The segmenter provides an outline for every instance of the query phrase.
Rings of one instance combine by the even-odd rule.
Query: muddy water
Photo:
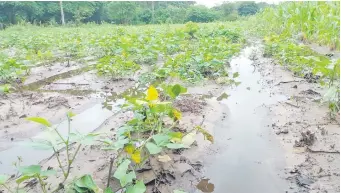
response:
[[[239,72],[239,80],[241,83],[236,89],[224,91],[230,95],[228,99],[221,102],[227,106],[221,106],[223,112],[227,114],[226,119],[215,121],[214,126],[215,146],[218,151],[216,155],[211,155],[204,161],[206,165],[205,171],[205,175],[215,186],[214,192],[239,193],[244,193],[248,192],[257,193],[270,193],[285,192],[288,187],[285,180],[279,175],[283,170],[285,166],[285,159],[283,151],[273,135],[271,129],[268,125],[272,119],[267,116],[268,110],[264,105],[271,105],[288,98],[285,96],[271,95],[262,85],[260,73],[254,69],[252,62],[248,57],[251,53],[254,47],[247,47],[239,56],[232,59],[231,64],[231,68],[233,72]],[[207,119],[217,119],[214,113]]]
[[[23,142],[19,142],[11,148],[0,152],[0,157],[5,158],[1,160],[0,169],[1,173],[12,174],[16,171],[12,163],[17,160],[17,157],[20,156],[23,161],[22,165],[27,165],[36,164],[52,155],[52,150],[44,150],[34,149],[33,147],[29,147],[26,143],[31,141],[27,140]],[[71,123],[71,128],[75,129],[82,133],[88,133],[100,127],[105,120],[114,115],[115,112],[109,110],[105,108],[103,108],[102,104],[97,104],[81,113],[76,115],[73,119]],[[57,125],[56,125],[61,134],[65,137],[67,133],[68,127],[68,121],[64,121]],[[32,139],[45,139],[50,136],[46,132],[42,132],[37,135]],[[117,108],[114,108],[114,111],[117,111]]]

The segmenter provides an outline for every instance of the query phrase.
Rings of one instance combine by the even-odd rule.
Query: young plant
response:
[[[124,54],[120,55],[110,56],[106,56],[100,59],[98,65],[97,63],[96,67],[99,73],[103,75],[107,74],[116,79],[121,78],[124,76],[132,74],[141,68],[140,67],[140,66],[132,61],[128,59],[128,57]]]
[[[52,125],[49,121],[43,118],[39,117],[32,117],[26,118],[27,120],[38,123],[44,126],[47,133],[50,136],[48,140],[43,139],[35,140],[31,143],[28,144],[35,148],[47,150],[53,150],[55,156],[58,162],[58,165],[63,174],[64,178],[59,184],[59,186],[52,192],[56,192],[63,188],[64,188],[64,183],[68,178],[70,174],[72,166],[82,145],[91,145],[95,140],[99,134],[92,133],[86,134],[82,134],[77,131],[71,131],[71,125],[72,117],[76,116],[71,112],[67,112],[67,120],[68,126],[66,136],[65,136],[59,131],[57,127]],[[42,170],[40,165],[33,165],[29,166],[24,166],[18,167],[19,172],[23,175],[16,179],[17,186],[16,191],[10,190],[10,188],[5,184],[8,178],[5,176],[0,176],[0,184],[11,192],[16,192],[21,191],[20,184],[25,181],[33,178],[37,179],[41,187],[43,193],[47,193],[46,183],[43,180],[49,176],[56,174],[56,170],[50,170],[42,171]],[[63,164],[60,153],[60,149],[65,149],[66,153],[66,160]],[[73,145],[76,145],[76,150],[72,153],[70,150]]]
[[[118,166],[113,176],[120,181],[121,187],[126,189],[127,193],[137,192],[138,193],[143,193],[146,189],[144,183],[141,181],[136,181],[136,176],[135,169],[142,166],[148,159],[149,161],[151,155],[157,155],[169,149],[176,149],[189,148],[189,145],[183,143],[183,139],[188,133],[179,132],[174,130],[182,116],[181,112],[174,107],[172,103],[180,94],[185,93],[187,89],[177,84],[175,85],[166,85],[162,85],[162,95],[165,97],[161,97],[161,93],[153,86],[149,87],[146,94],[138,97],[126,97],[127,101],[126,107],[134,112],[134,118],[127,122],[126,125],[120,128],[116,136],[116,141],[106,140],[106,146],[102,149],[110,150],[114,150],[118,152],[118,156],[111,160],[111,165],[109,173],[109,179],[111,176],[111,170],[114,159]],[[192,130],[196,130],[203,133],[209,140],[213,142],[213,137],[206,131],[200,127],[196,127]],[[169,101],[166,99],[172,99]]]

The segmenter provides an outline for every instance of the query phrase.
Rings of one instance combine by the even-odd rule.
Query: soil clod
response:
[[[297,147],[302,147],[309,146],[313,145],[316,139],[316,137],[314,133],[308,130],[309,131],[303,132],[301,132],[301,138],[297,141],[296,139],[295,144],[294,146]]]

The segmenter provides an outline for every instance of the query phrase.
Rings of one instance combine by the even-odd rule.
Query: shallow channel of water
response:
[[[222,106],[223,110],[227,114],[227,118],[221,121],[215,121],[214,126],[215,147],[220,151],[215,155],[211,155],[204,159],[205,169],[205,175],[215,187],[214,192],[223,193],[269,193],[284,192],[288,186],[285,180],[279,176],[285,165],[285,160],[284,155],[269,126],[271,119],[267,114],[268,110],[264,105],[270,105],[287,99],[286,96],[271,95],[270,92],[263,88],[261,82],[262,78],[260,73],[254,69],[253,62],[248,57],[255,47],[247,47],[242,51],[241,55],[232,59],[231,64],[231,70],[234,72],[239,72],[239,80],[241,83],[237,88],[224,91],[230,95],[228,99],[220,101],[227,106]]]

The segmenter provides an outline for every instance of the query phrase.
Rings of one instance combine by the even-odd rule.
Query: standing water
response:
[[[219,151],[216,156],[209,156],[205,162],[207,165],[205,175],[215,187],[213,192],[226,193],[268,193],[285,192],[287,185],[285,180],[279,176],[285,166],[285,157],[269,126],[272,118],[267,116],[268,109],[264,106],[277,103],[279,101],[286,100],[286,96],[280,96],[272,95],[267,91],[262,88],[261,82],[262,78],[260,73],[254,69],[253,61],[248,58],[252,51],[257,47],[247,47],[242,51],[241,55],[232,59],[231,64],[232,72],[239,72],[239,80],[241,84],[233,90],[225,91],[231,96],[226,100],[221,101],[226,105],[225,110],[228,118],[214,123],[215,146]]]

